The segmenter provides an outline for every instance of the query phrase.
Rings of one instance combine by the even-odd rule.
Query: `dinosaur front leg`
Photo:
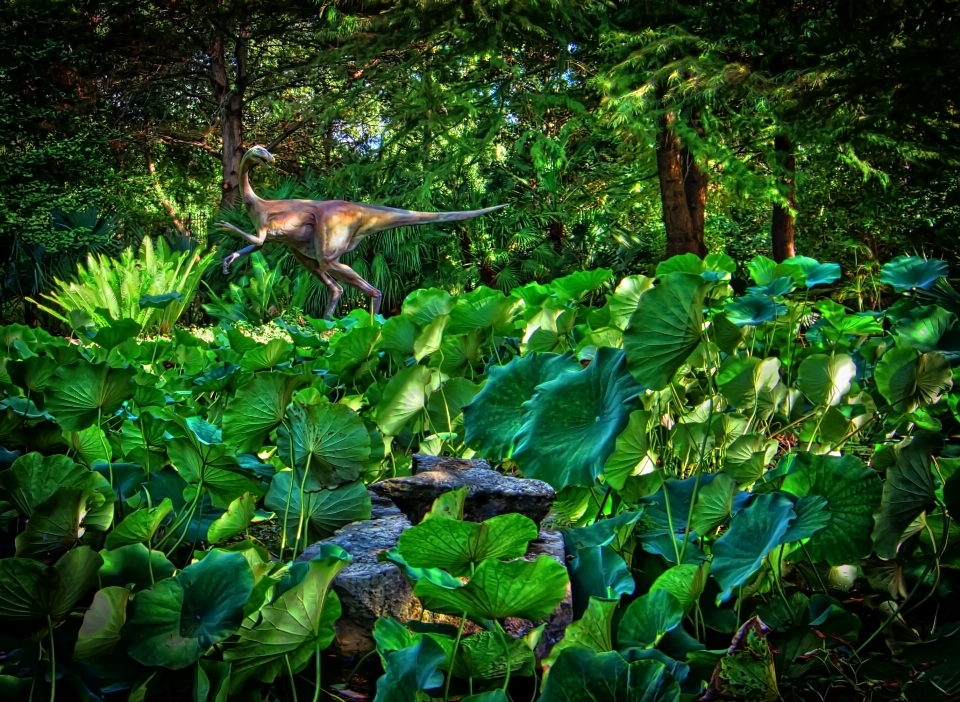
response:
[[[254,245],[258,248],[266,242],[267,233],[265,229],[257,235],[252,235],[240,229],[231,223],[225,221],[221,221],[214,225],[218,230],[231,232],[237,234],[250,243]]]
[[[253,252],[262,247],[255,244],[243,248],[225,257],[222,266],[223,274],[227,275],[230,267],[236,260]]]
[[[379,313],[382,301],[382,293],[362,278],[350,267],[338,261],[334,260],[325,262],[329,272],[335,279],[353,286],[359,289],[373,301],[374,314]]]
[[[305,256],[295,249],[291,249],[291,252],[298,261],[312,274],[324,283],[330,291],[331,296],[324,314],[324,319],[328,319],[333,315],[343,291],[342,287],[334,280],[328,272],[321,268],[318,262]]]

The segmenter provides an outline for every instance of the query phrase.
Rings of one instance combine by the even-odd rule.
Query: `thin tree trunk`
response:
[[[774,147],[777,153],[781,158],[786,173],[783,181],[786,187],[786,197],[788,205],[774,204],[772,222],[772,250],[775,261],[781,262],[788,258],[795,256],[795,226],[793,213],[796,204],[795,193],[795,158],[789,137],[782,135],[775,137]]]
[[[246,49],[244,40],[248,31],[244,30],[234,52],[236,71],[235,79],[231,81],[227,73],[225,50],[223,36],[218,33],[213,39],[208,52],[211,58],[211,78],[216,96],[222,112],[221,121],[222,149],[221,155],[223,178],[222,183],[221,208],[233,207],[238,200],[240,191],[239,176],[239,167],[243,152],[243,97],[245,89],[246,71]]]
[[[663,118],[658,139],[657,162],[662,201],[663,219],[666,231],[666,253],[668,257],[679,254],[690,253],[703,257],[706,253],[703,235],[704,210],[706,198],[706,177],[701,173],[692,156],[682,148],[678,138],[669,128],[676,118],[670,113]]]

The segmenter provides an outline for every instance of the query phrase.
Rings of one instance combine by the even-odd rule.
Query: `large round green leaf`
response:
[[[873,539],[877,555],[886,559],[895,559],[903,531],[922,513],[935,506],[935,488],[931,466],[933,453],[940,443],[931,436],[924,434],[905,440],[894,448],[896,462],[887,469],[879,511],[875,515]]]
[[[540,556],[533,561],[515,561],[507,562],[489,559],[480,564],[471,578],[464,586],[450,589],[436,585],[427,578],[417,581],[414,592],[426,610],[460,617],[465,612],[468,618],[475,620],[502,619],[508,617],[536,620],[548,617],[566,596],[569,584],[566,568],[548,556]]]
[[[639,404],[640,389],[627,369],[624,353],[617,349],[601,347],[587,369],[574,373],[565,373],[537,387],[534,397],[523,405],[523,424],[517,436],[517,446],[512,457],[525,477],[544,480],[558,490],[570,485],[591,486],[603,472],[605,463],[615,447],[616,438],[626,427],[631,413]]]
[[[800,365],[798,371],[797,386],[812,403],[821,406],[837,406],[850,390],[852,382],[856,377],[857,369],[851,357],[841,352],[833,355],[815,354],[807,357]]]
[[[242,370],[254,371],[267,369],[275,367],[285,362],[291,361],[294,348],[292,344],[283,339],[275,338],[244,353],[239,364]]]
[[[506,296],[500,291],[481,286],[474,290],[458,296],[451,312],[447,330],[451,334],[461,334],[476,330],[492,330],[500,333],[501,328],[505,328],[517,303],[516,299]]]
[[[619,625],[617,638],[619,648],[635,647],[644,648],[653,648],[664,635],[679,626],[684,616],[683,604],[665,588],[651,591],[633,601],[625,611]]]
[[[699,565],[688,564],[676,565],[663,572],[651,586],[650,591],[664,590],[670,593],[680,604],[685,614],[689,612],[699,600],[706,584],[710,563],[706,561]]]
[[[535,523],[523,515],[513,513],[496,516],[480,524],[449,519],[429,519],[403,532],[398,543],[399,552],[409,566],[417,568],[442,568],[456,576],[469,575],[474,567],[489,558],[505,559],[522,557],[526,552],[529,542],[538,537],[538,530]]]
[[[56,620],[66,615],[86,592],[97,583],[97,570],[102,562],[101,557],[88,546],[81,546],[68,552],[51,568],[34,560],[14,557],[0,559],[0,621],[38,624],[48,616]]]
[[[952,387],[952,372],[949,361],[939,352],[930,352],[920,355],[918,351],[908,347],[896,347],[883,354],[875,369],[874,373],[878,389],[885,399],[898,410],[905,412],[911,412],[922,406],[934,404]]]
[[[233,675],[231,685],[234,692],[242,688],[244,681],[253,675],[260,681],[270,683],[287,666],[296,673],[305,668],[310,659],[331,644],[335,636],[334,624],[341,614],[340,601],[331,587],[335,577],[351,560],[350,555],[341,549],[334,547],[321,552],[318,558],[306,562],[306,572],[296,586],[288,589],[261,610],[259,623],[252,627],[250,619],[240,632],[240,641],[225,652],[224,658],[232,663]]]
[[[245,530],[256,514],[256,496],[250,493],[245,493],[230,503],[226,511],[211,524],[208,530],[207,540],[210,544],[215,544],[224,539],[229,538]]]
[[[677,272],[665,276],[660,284],[642,296],[624,334],[624,345],[630,370],[643,389],[661,390],[666,387],[678,369],[701,341],[703,321],[702,303],[706,285],[699,275]]]
[[[374,702],[406,702],[423,698],[422,691],[439,688],[443,684],[444,676],[440,668],[448,659],[448,654],[438,641],[430,636],[421,636],[417,642],[400,650],[387,654],[383,674],[377,681],[377,692]]]
[[[394,356],[397,361],[401,362],[407,358],[414,355],[416,342],[421,333],[421,326],[410,316],[403,314],[387,319],[382,328],[382,336],[380,348]]]
[[[418,325],[427,325],[437,317],[449,314],[453,308],[454,302],[449,292],[435,288],[419,289],[412,292],[406,297],[402,305],[402,317],[407,317]],[[386,323],[383,330],[386,337]]]
[[[133,381],[136,371],[132,368],[113,368],[105,364],[96,365],[85,361],[79,361],[58,368],[45,393],[46,401],[45,407],[55,418],[62,429],[69,431],[80,431],[96,423],[98,419],[112,416],[125,400],[132,398],[136,387]]]
[[[831,566],[850,564],[868,555],[871,549],[872,516],[879,506],[882,491],[880,480],[875,472],[855,456],[819,456],[808,453],[801,453],[796,456],[795,468],[785,478],[781,489],[796,496],[819,495],[826,500],[831,519],[828,525],[813,535],[805,546],[813,562],[827,561]]]
[[[21,360],[9,360],[6,365],[6,370],[13,382],[24,390],[28,396],[33,395],[35,399],[40,399],[35,396],[43,393],[49,383],[53,378],[55,372],[59,365],[54,359],[47,356],[36,356]]]
[[[162,580],[138,594],[131,604],[128,619],[122,630],[129,655],[143,665],[164,667],[176,670],[195,663],[210,648],[233,634],[243,621],[243,608],[253,591],[254,577],[247,561],[242,554],[215,549],[206,554],[204,559],[185,568],[172,578]]]
[[[941,337],[957,323],[957,315],[938,306],[931,305],[913,310],[910,317],[899,321],[893,329],[896,340],[897,346],[908,346],[922,353],[937,350]]]
[[[916,256],[899,256],[883,266],[880,275],[880,282],[893,286],[896,292],[904,292],[913,288],[928,289],[938,278],[946,277],[948,270],[947,264],[943,261],[938,259],[928,259]]]
[[[727,318],[738,327],[749,326],[758,326],[766,322],[773,321],[787,313],[787,307],[781,303],[777,303],[769,296],[752,294],[738,298],[729,304],[725,310]]]
[[[618,652],[597,653],[587,647],[571,647],[562,651],[552,666],[539,702],[680,702],[680,687],[661,662],[652,660],[639,660],[628,664]]]
[[[292,471],[286,470],[275,475],[265,499],[265,507],[275,512],[282,524],[285,515],[287,540],[290,544],[295,540],[300,523],[301,514],[304,514],[307,544],[332,536],[336,531],[352,522],[369,519],[371,514],[371,503],[369,494],[362,480],[344,484],[336,488],[304,493],[304,504],[301,504],[299,486],[291,483]],[[288,510],[287,505],[288,495],[290,499]]]
[[[721,600],[729,597],[732,589],[746,583],[749,577],[758,570],[767,554],[780,544],[795,516],[792,502],[785,496],[773,493],[758,495],[749,506],[741,511],[733,518],[727,531],[714,543],[711,573],[721,587]]]
[[[773,272],[774,277],[789,275],[798,283],[810,288],[818,285],[834,283],[841,275],[840,265],[833,263],[820,263],[815,259],[804,256],[794,256],[777,265]]]
[[[249,384],[241,388],[231,400],[223,417],[223,440],[239,453],[259,451],[267,434],[278,426],[283,419],[285,410],[290,401],[294,391],[305,382],[303,376],[273,372],[258,374]]]
[[[537,386],[558,377],[564,373],[578,370],[579,366],[572,354],[530,353],[523,357],[514,357],[507,365],[489,367],[487,382],[471,403],[464,407],[465,439],[467,444],[478,450],[480,454],[490,459],[499,460],[510,456],[523,422],[523,404],[532,398]]]
[[[36,506],[50,499],[60,487],[69,487],[83,490],[94,489],[100,492],[110,504],[116,499],[107,481],[102,475],[76,463],[68,457],[60,454],[45,457],[36,451],[16,458],[9,469],[0,473],[0,485],[4,498],[10,501],[24,517],[30,518]]]
[[[370,454],[370,439],[367,430],[358,414],[348,406],[338,403],[323,402],[316,405],[303,406],[296,403],[288,408],[286,424],[278,431],[278,457],[290,467],[296,467],[298,476],[307,471],[306,490],[314,490],[356,480]]]
[[[100,507],[104,501],[103,496],[95,490],[66,487],[59,489],[46,501],[36,506],[30,516],[25,529],[16,538],[16,556],[50,560],[78,544],[85,531],[81,524],[90,507]]]

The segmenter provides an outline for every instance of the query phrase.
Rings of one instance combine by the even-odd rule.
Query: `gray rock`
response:
[[[376,648],[371,634],[378,617],[393,617],[401,621],[413,620],[458,625],[460,619],[424,611],[405,576],[395,564],[378,561],[378,554],[395,546],[402,532],[411,526],[407,517],[387,500],[381,497],[373,497],[372,519],[347,525],[331,537],[307,548],[298,560],[308,560],[316,554],[321,544],[337,544],[353,556],[352,562],[339,573],[333,585],[341,601],[343,614],[336,624],[336,647],[341,655],[352,656],[361,655]],[[537,652],[538,657],[543,657],[562,636],[565,628],[572,620],[572,602],[569,589],[567,595],[550,618],[539,622],[511,619],[504,621],[505,629],[514,636],[522,636],[543,623],[546,627]],[[545,530],[531,543],[525,558],[531,560],[543,553],[565,565],[565,552],[561,534]],[[464,627],[465,634],[474,633],[480,629],[470,621]]]
[[[547,514],[555,497],[553,487],[541,481],[516,478],[502,474],[492,469],[486,461],[414,455],[414,475],[388,479],[369,486],[372,492],[390,500],[415,524],[420,522],[438,496],[462,486],[468,487],[464,518],[469,521],[482,521],[501,514],[521,513],[539,524]]]

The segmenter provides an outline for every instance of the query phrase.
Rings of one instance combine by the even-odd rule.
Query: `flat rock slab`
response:
[[[459,618],[424,612],[409,582],[397,566],[389,562],[378,562],[378,554],[395,546],[402,532],[411,526],[409,519],[394,505],[382,497],[372,495],[372,519],[347,525],[333,536],[307,548],[297,560],[309,560],[317,553],[321,544],[337,544],[353,556],[352,562],[339,573],[333,585],[341,601],[343,614],[336,624],[336,647],[343,656],[361,655],[376,648],[371,633],[378,617],[393,617],[402,622],[412,620],[459,625]],[[569,586],[567,595],[549,618],[536,622],[508,618],[504,623],[505,630],[515,636],[522,636],[542,624],[546,624],[543,636],[537,650],[538,658],[543,657],[562,636],[566,627],[572,620],[572,600]],[[565,550],[560,533],[544,530],[530,545],[525,558],[531,560],[544,553],[565,565]],[[471,621],[463,628],[467,635],[480,630]]]
[[[413,524],[417,524],[430,509],[434,500],[442,494],[461,487],[469,488],[464,510],[465,520],[479,522],[505,513],[521,513],[539,524],[548,513],[555,498],[554,489],[545,482],[511,477],[493,470],[486,461],[416,455],[413,461],[415,475],[388,479],[369,486],[372,492],[393,502]]]

